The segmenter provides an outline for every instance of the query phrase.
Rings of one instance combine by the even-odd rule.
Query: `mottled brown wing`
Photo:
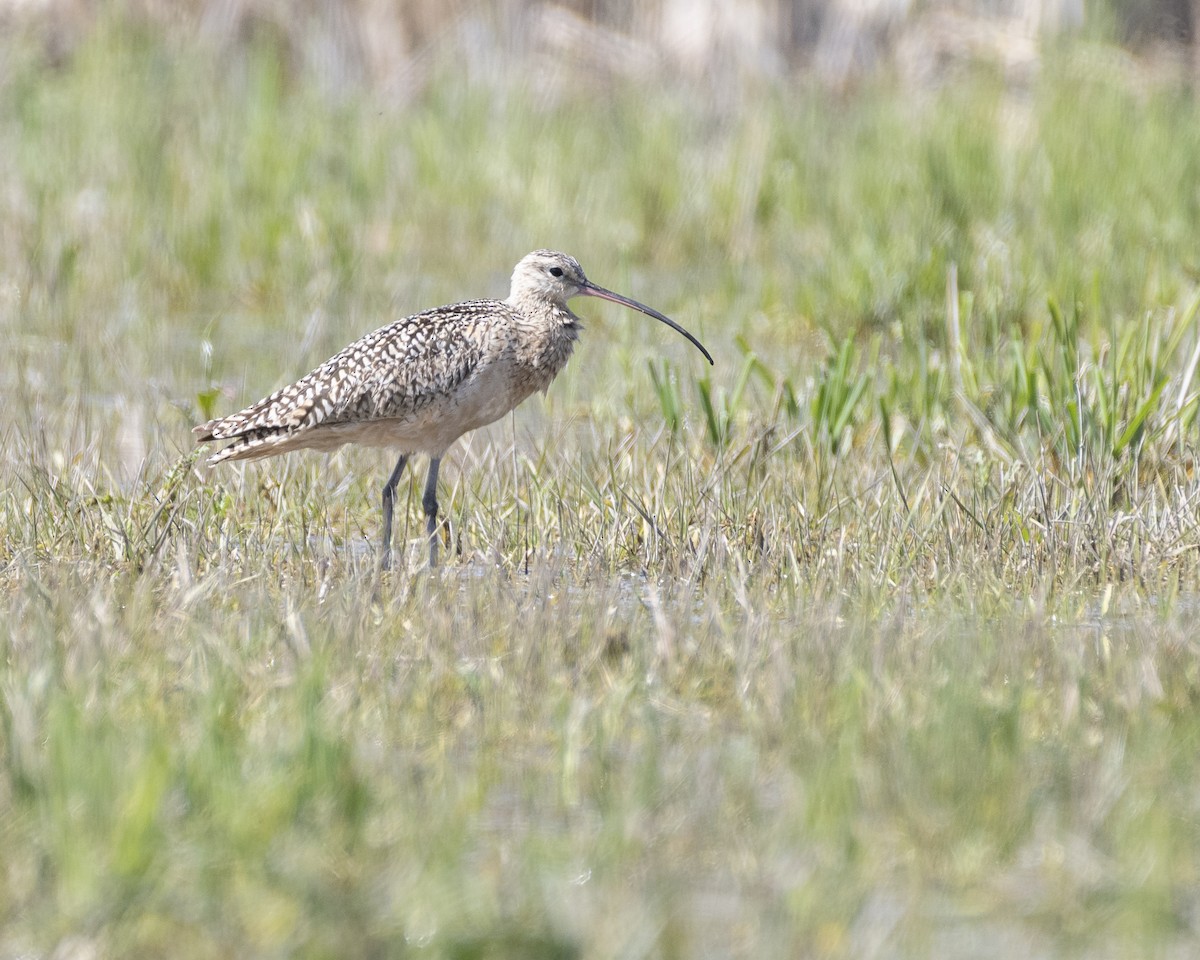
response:
[[[472,373],[483,355],[483,325],[505,307],[494,301],[474,301],[426,311],[398,321],[362,337],[300,379],[233,415],[212,420],[193,429],[198,442],[234,440],[218,457],[226,459],[316,426],[402,417],[418,410],[454,389]]]

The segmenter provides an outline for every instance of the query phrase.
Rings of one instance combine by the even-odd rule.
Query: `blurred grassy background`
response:
[[[215,956],[661,957],[1192,956],[1198,941],[1200,669],[1192,624],[1200,575],[1196,441],[1200,219],[1200,116],[1192,83],[1190,20],[1099,6],[1036,20],[927,9],[844,32],[827,7],[748,5],[727,22],[705,7],[210,4],[6,7],[0,49],[0,691],[0,957]],[[595,280],[660,308],[702,337],[719,361],[710,372],[683,341],[636,315],[588,303],[584,344],[548,394],[459,447],[443,477],[451,553],[438,575],[420,570],[418,491],[403,490],[408,569],[381,579],[374,569],[378,490],[391,463],[373,451],[304,456],[208,474],[191,460],[189,427],[289,382],[363,332],[427,305],[505,293],[513,262],[542,245],[574,253]]]

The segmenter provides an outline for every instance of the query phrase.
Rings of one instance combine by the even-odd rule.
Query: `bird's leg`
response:
[[[382,494],[383,524],[382,542],[380,558],[380,565],[382,570],[389,570],[391,566],[393,513],[396,488],[405,467],[408,458],[407,454],[401,454],[393,471],[383,488]]]
[[[435,568],[437,564],[437,552],[436,519],[438,511],[437,495],[437,485],[440,462],[440,456],[431,459],[422,502],[426,518],[427,531],[430,548],[430,569]]]

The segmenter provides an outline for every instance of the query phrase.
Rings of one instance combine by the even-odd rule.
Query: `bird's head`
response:
[[[514,301],[529,299],[548,300],[560,306],[565,306],[568,300],[585,292],[590,285],[580,265],[574,258],[562,253],[546,250],[539,250],[526,255],[516,266],[512,275],[510,299]]]
[[[713,361],[706,348],[688,331],[664,315],[636,301],[600,287],[588,280],[577,260],[563,253],[546,250],[539,250],[526,255],[516,266],[513,273],[509,301],[515,304],[533,301],[549,302],[565,309],[568,300],[577,296],[591,296],[611,301],[639,311],[660,321],[680,333],[701,351],[712,365]]]

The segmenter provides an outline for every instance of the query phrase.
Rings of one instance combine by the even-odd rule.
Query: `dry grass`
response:
[[[0,950],[0,956],[899,957],[1190,956],[1197,940],[1198,653],[1191,626],[1200,576],[1196,442],[1197,108],[1173,89],[1133,90],[1069,57],[1016,99],[986,73],[919,105],[880,86],[835,103],[806,88],[761,92],[733,115],[684,91],[610,88],[547,104],[528,75],[494,88],[461,83],[450,64],[425,96],[400,110],[360,88],[338,99],[284,68],[270,41],[221,64],[115,28],[97,32],[65,63],[48,66],[13,40],[0,96],[0,385]],[[685,344],[616,311],[591,310],[582,350],[548,394],[458,449],[444,473],[447,565],[424,571],[417,490],[402,489],[406,565],[381,577],[372,551],[387,457],[354,451],[206,472],[187,445],[193,422],[261,395],[400,311],[500,291],[517,257],[547,244],[575,252],[593,277],[681,318],[718,356],[710,376]]]

